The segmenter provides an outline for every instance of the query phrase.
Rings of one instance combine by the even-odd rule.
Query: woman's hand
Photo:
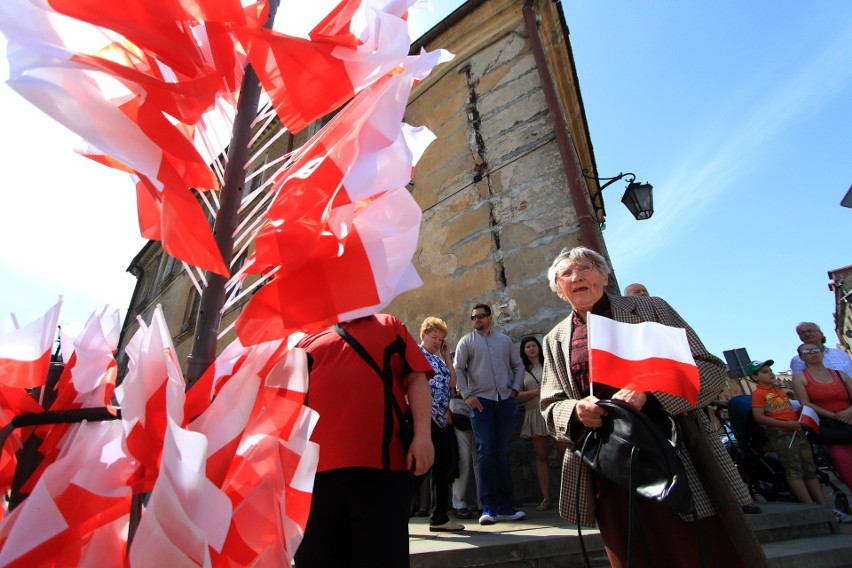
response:
[[[834,419],[847,424],[852,424],[852,405],[846,409],[842,411],[834,413]]]
[[[614,394],[612,398],[621,400],[629,404],[637,410],[641,410],[647,401],[647,395],[643,392],[626,389],[622,389]]]
[[[450,350],[449,345],[446,341],[442,341],[439,351],[443,360],[449,365],[451,364],[452,360],[450,356]]]
[[[602,418],[607,412],[595,403],[600,399],[592,396],[579,400],[574,409],[577,419],[585,426],[589,428],[597,428],[601,426],[603,422]]]
[[[407,469],[417,476],[425,474],[433,464],[434,460],[434,448],[431,439],[431,430],[425,434],[415,435],[406,457],[406,465]]]

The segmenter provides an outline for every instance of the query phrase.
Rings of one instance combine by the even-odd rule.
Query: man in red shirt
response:
[[[321,415],[311,438],[320,445],[320,452],[309,518],[303,540],[295,556],[296,568],[364,566],[408,567],[408,527],[411,474],[421,475],[431,467],[434,457],[430,431],[431,393],[428,383],[433,371],[418,345],[402,322],[390,315],[377,314],[346,322],[304,338],[296,346],[307,350],[310,378],[306,404]],[[394,407],[406,408],[406,397],[411,408],[414,430],[413,441],[406,452],[400,434],[399,415]]]

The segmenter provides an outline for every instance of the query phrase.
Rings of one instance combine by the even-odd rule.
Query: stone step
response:
[[[768,561],[769,566],[773,568],[833,568],[852,567],[852,535],[835,533],[826,535],[782,541],[772,542],[763,545],[763,549]]]
[[[763,544],[794,539],[829,535],[837,531],[837,525],[833,512],[828,508],[823,506],[784,502],[770,502],[759,504],[764,513],[753,515],[746,515],[746,519],[754,532],[759,542]]]
[[[412,568],[461,568],[487,566],[501,568],[582,568],[583,562],[576,526],[569,525],[553,510],[539,512],[528,506],[526,520],[481,527],[474,519],[463,522],[468,529],[460,533],[429,533],[427,519],[412,519],[409,525],[411,562]],[[832,512],[826,507],[789,503],[760,503],[763,513],[745,516],[763,546],[770,566],[781,568],[811,568],[852,566],[852,525],[837,525]],[[597,530],[583,529],[582,534],[593,565],[597,568],[609,566]]]

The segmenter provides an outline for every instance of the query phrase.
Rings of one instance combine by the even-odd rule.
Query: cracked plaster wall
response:
[[[437,136],[417,166],[411,190],[423,211],[419,248],[413,261],[425,285],[398,298],[385,310],[403,319],[416,337],[424,316],[439,316],[450,325],[449,341],[453,346],[471,327],[468,317],[473,303],[490,303],[495,313],[495,326],[517,340],[528,333],[545,334],[567,314],[567,305],[548,289],[545,276],[548,265],[561,248],[579,245],[576,213],[572,204],[554,132],[522,17],[520,2],[486,2],[489,12],[474,11],[426,48],[444,47],[457,54],[453,61],[435,69],[431,77],[414,89],[405,117],[408,124],[428,126]]]

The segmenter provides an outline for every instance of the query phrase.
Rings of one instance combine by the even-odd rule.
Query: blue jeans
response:
[[[493,513],[512,504],[508,448],[513,429],[516,403],[513,398],[497,401],[477,397],[483,408],[482,412],[474,410],[471,420],[477,447],[480,498],[485,509]]]

